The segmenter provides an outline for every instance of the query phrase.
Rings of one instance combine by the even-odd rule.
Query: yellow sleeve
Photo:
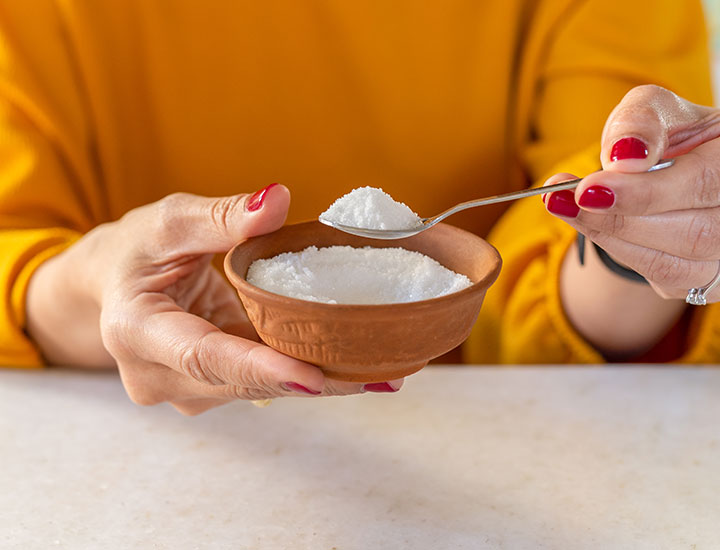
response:
[[[90,139],[89,120],[81,99],[82,87],[77,70],[74,66],[58,8],[47,0],[30,0],[21,2],[4,2],[0,8],[0,252],[0,290],[2,297],[0,308],[0,366],[39,366],[43,359],[25,333],[25,296],[31,275],[41,263],[70,245],[102,217],[102,197],[92,160],[93,143]]]
[[[706,31],[700,1],[659,0],[651,5],[620,0],[569,1],[551,17],[538,13],[541,28],[530,29],[528,41],[532,48],[519,81],[518,110],[527,110],[527,120],[517,124],[522,160],[529,179],[539,185],[553,173],[568,172],[581,176],[599,169],[599,140],[606,117],[626,92],[634,86],[651,83],[662,85],[697,103],[712,104]],[[464,349],[464,360],[475,363],[598,363],[604,360],[574,329],[563,312],[558,289],[560,263],[577,234],[571,227],[546,212],[539,197],[517,201],[495,226],[489,238],[503,256],[503,269],[496,284],[489,290],[478,321]],[[708,307],[688,356],[695,362],[720,361],[720,344],[712,345],[712,334],[720,331],[720,305]]]

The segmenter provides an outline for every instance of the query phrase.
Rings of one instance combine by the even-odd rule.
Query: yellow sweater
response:
[[[289,222],[315,217],[337,197],[364,184],[380,187],[425,216],[459,201],[524,187],[557,170],[583,174],[599,168],[597,141],[608,112],[631,86],[654,81],[698,103],[711,103],[705,30],[699,1],[660,0],[649,4],[624,0],[448,0],[444,2],[388,1],[110,0],[6,0],[0,7],[0,365],[42,365],[41,356],[23,331],[25,292],[34,269],[94,226],[177,190],[213,196],[253,191],[273,182],[283,182],[293,193]],[[465,212],[450,221],[485,235],[495,225],[490,238],[504,258],[503,274],[488,296],[465,359],[475,362],[585,362],[602,360],[575,332],[563,315],[556,289],[559,261],[575,232],[546,213],[537,197],[517,204],[503,215],[500,207]],[[720,311],[713,305],[703,310],[687,361],[720,361]]]

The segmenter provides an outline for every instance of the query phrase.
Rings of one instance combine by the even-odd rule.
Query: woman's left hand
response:
[[[704,287],[717,276],[720,263],[720,120],[720,109],[695,105],[664,89],[654,86],[643,86],[631,90],[613,112],[606,123],[602,139],[602,171],[588,175],[574,191],[561,191],[545,197],[547,209],[562,218],[605,250],[616,261],[629,267],[644,276],[658,295],[664,298],[684,299],[691,288]],[[655,172],[646,171],[662,158],[675,158],[675,166]],[[720,301],[720,287],[709,293],[708,302]],[[556,183],[569,177],[565,174],[553,176],[545,185]]]

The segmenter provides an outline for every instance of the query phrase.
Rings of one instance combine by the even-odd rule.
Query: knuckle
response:
[[[192,196],[191,194],[183,192],[174,192],[155,202],[159,214],[166,214],[170,216],[175,216],[177,211],[182,209],[182,207],[186,205]]]
[[[261,367],[266,363],[260,363],[254,359],[248,365],[254,365],[254,367],[244,368],[241,374],[242,380],[241,386],[244,391],[242,399],[263,399],[282,395],[279,385],[273,381],[266,378],[264,369]],[[248,352],[248,357],[252,357],[253,353],[252,349]]]
[[[654,98],[667,96],[668,94],[673,95],[669,90],[660,86],[653,84],[643,84],[645,85],[640,85],[633,88],[628,92],[626,97],[642,101],[643,103],[647,103]]]
[[[657,186],[651,185],[640,185],[630,191],[636,195],[632,198],[636,211],[638,215],[650,215],[657,206],[664,203],[664,197],[658,195]]]
[[[234,196],[218,198],[211,203],[210,210],[210,216],[215,226],[222,233],[228,232],[231,226],[231,221],[238,211],[244,200],[244,196]]]
[[[626,95],[622,103],[632,104],[634,113],[652,114],[653,118],[660,119],[663,111],[668,109],[661,106],[681,103],[682,100],[673,92],[663,87],[653,84],[644,84],[632,88]]]
[[[166,196],[155,203],[152,222],[153,222],[153,238],[157,241],[159,246],[166,247],[175,244],[185,232],[177,230],[182,228],[186,214],[187,206],[191,195],[187,193],[178,192]]]
[[[277,390],[273,389],[275,384],[268,374],[268,366],[273,360],[271,353],[277,353],[270,348],[264,345],[257,345],[255,346],[250,346],[238,353],[238,369],[235,378],[242,386],[251,387],[262,388],[277,394]]]
[[[695,154],[687,155],[694,159],[696,178],[694,185],[693,202],[693,208],[705,208],[718,205],[720,196],[720,171],[713,165],[705,161]]]
[[[678,257],[659,251],[654,251],[652,256],[645,271],[647,278],[660,286],[669,287],[677,287],[684,286],[683,281],[686,281],[691,274],[690,263]]]
[[[181,372],[199,382],[210,385],[220,385],[225,383],[212,372],[211,366],[213,362],[212,346],[210,341],[214,332],[209,332],[204,335],[192,345],[185,347],[180,354],[178,367]]]
[[[122,374],[122,383],[129,398],[134,404],[142,406],[153,406],[161,403],[166,400],[164,393],[151,385],[142,375],[140,369],[134,369],[125,364],[118,364],[119,368]]]
[[[154,207],[154,204],[146,204],[129,210],[123,214],[121,218],[118,221],[126,227],[131,227],[139,223],[151,213]]]
[[[222,402],[218,402],[214,400],[209,400],[205,399],[203,400],[198,400],[178,402],[170,402],[171,405],[179,412],[183,415],[191,417],[197,416],[218,405],[222,404]]]
[[[645,94],[643,91],[633,93],[632,90],[626,97],[624,101],[617,107],[611,120],[609,128],[613,133],[622,134],[627,131],[626,125],[628,120],[659,121],[659,114],[650,102],[642,98]]]
[[[600,232],[609,235],[615,235],[622,234],[623,230],[625,226],[625,217],[621,215],[605,215],[602,220]]]
[[[246,400],[253,399],[250,395],[249,388],[244,386],[232,385],[228,385],[223,388],[223,393],[227,398],[235,400]],[[270,396],[262,396],[256,398],[260,399],[264,399]]]
[[[130,319],[131,315],[124,309],[102,308],[100,322],[100,331],[103,344],[109,353],[116,359],[126,356],[132,353],[130,336],[132,323]]]
[[[720,236],[717,221],[712,217],[704,215],[698,215],[693,217],[687,229],[685,240],[685,248],[692,259],[710,259],[716,256],[716,244]]]
[[[126,385],[126,392],[131,401],[135,404],[141,406],[153,406],[164,402],[165,400],[162,396],[153,391],[149,391],[140,387],[133,386],[127,387]]]
[[[281,388],[279,381],[270,375],[269,365],[273,358],[267,354],[270,348],[261,345],[253,346],[235,352],[237,366],[232,374],[232,383],[223,387],[225,396],[232,399],[255,400],[271,398],[281,396],[285,393]]]
[[[599,246],[603,246],[607,240],[606,235],[601,229],[597,229],[589,227],[584,229],[583,228],[583,232],[588,239]]]
[[[659,296],[664,300],[671,300],[678,299],[680,296],[670,291],[660,287],[654,287],[655,292]]]
[[[225,387],[225,396],[234,400],[259,400],[277,397],[281,394],[272,388],[264,386],[249,386],[229,385]]]
[[[667,105],[676,103],[680,99],[672,92],[659,86],[650,84],[637,86],[628,91],[622,100],[613,111],[607,123],[606,132],[616,138],[639,132],[636,136],[646,141],[653,135],[662,136],[662,140],[666,145],[667,137],[662,129],[666,128],[667,124],[664,113],[668,112]]]

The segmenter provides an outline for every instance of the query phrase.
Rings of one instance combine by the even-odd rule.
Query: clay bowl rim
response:
[[[484,239],[470,232],[447,223],[438,223],[435,227],[461,231],[478,239],[481,246],[487,249],[491,258],[495,259],[494,266],[481,279],[462,290],[428,299],[409,302],[397,302],[377,304],[336,304],[306,300],[274,293],[253,285],[246,280],[247,273],[241,275],[232,268],[232,258],[239,249],[252,239],[270,237],[274,233],[269,233],[250,238],[237,244],[227,252],[223,263],[226,275],[237,291],[257,301],[261,299],[266,302],[284,302],[284,307],[289,306],[288,302],[301,304],[310,311],[314,310],[339,312],[346,311],[370,313],[390,308],[404,312],[436,307],[440,304],[453,302],[465,296],[469,297],[479,292],[486,292],[496,280],[502,267],[502,259],[497,249]],[[294,224],[286,225],[277,230],[307,224],[317,224],[326,227],[316,220],[311,220]],[[402,242],[419,237],[414,236],[396,240],[398,247],[402,247]],[[317,243],[317,247],[333,246]],[[428,254],[422,253],[440,263],[443,264]],[[356,248],[357,245],[345,244]],[[370,243],[374,239],[365,239]],[[297,252],[292,249],[286,252]]]

